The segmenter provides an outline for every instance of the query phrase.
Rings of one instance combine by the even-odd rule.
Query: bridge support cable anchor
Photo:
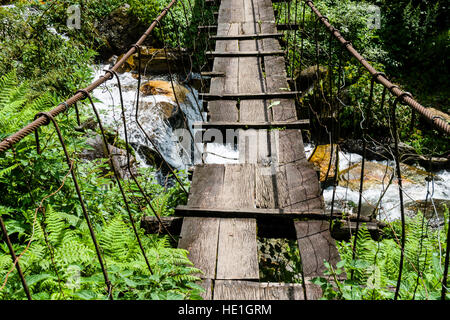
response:
[[[129,144],[128,139],[127,127],[125,115],[125,107],[124,107],[122,91],[120,79],[118,75],[115,71],[111,70],[104,70],[105,72],[110,73],[113,78],[115,76],[117,81],[119,90],[121,107],[121,116],[124,128],[125,141],[126,145],[127,161],[127,168],[130,175],[137,186],[140,192],[144,198],[147,204],[151,209],[160,224],[161,227],[165,229],[166,233],[170,236],[172,240],[176,242],[174,237],[166,227],[164,223],[161,220],[161,218],[154,208],[151,202],[150,197],[143,189],[131,169],[131,165],[130,154],[128,148]]]
[[[88,214],[80,189],[76,176],[73,169],[73,162],[70,157],[67,150],[62,134],[58,125],[56,121],[52,115],[48,112],[41,112],[36,115],[36,117],[45,117],[46,121],[44,125],[48,125],[51,121],[52,122],[57,133],[59,140],[64,152],[65,156],[66,162],[69,168],[77,195],[79,201],[81,206],[84,217],[88,226],[89,232],[95,248],[96,252],[102,271],[107,289],[109,299],[113,300],[112,290],[112,286],[110,281],[108,275],[105,265],[103,261],[102,254],[96,238],[95,233]]]

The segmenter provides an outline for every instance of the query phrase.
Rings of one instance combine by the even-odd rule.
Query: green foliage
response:
[[[369,231],[364,227],[359,230],[356,251],[356,259],[352,259],[353,252],[352,248],[353,238],[348,242],[338,242],[338,249],[342,260],[337,265],[335,269],[325,261],[327,269],[325,274],[331,276],[332,280],[318,277],[314,279],[314,283],[320,285],[324,292],[323,299],[366,300],[393,299],[399,270],[400,250],[399,240],[401,232],[401,225],[397,220],[393,224],[391,232],[386,232],[385,238],[380,241],[372,240]],[[406,225],[406,234],[405,255],[403,267],[402,280],[399,293],[401,299],[408,300],[414,299],[419,300],[440,299],[446,243],[445,242],[448,223],[440,230],[434,230],[429,227],[426,219],[420,212],[413,218],[408,218]],[[338,280],[338,276],[346,272],[346,280]],[[448,209],[444,220],[448,221]]]
[[[40,96],[42,92],[49,92],[55,95],[65,96],[86,85],[91,79],[91,73],[88,64],[95,52],[76,41],[70,41],[57,33],[51,22],[51,10],[42,12],[38,15],[33,7],[17,3],[15,8],[0,8],[0,35],[0,48],[0,76],[15,70],[20,81],[27,79],[35,95]]]
[[[258,242],[259,250],[259,255],[260,281],[269,282],[301,283],[301,264],[299,251],[297,241],[293,240],[279,239],[272,239],[260,238]]]
[[[15,155],[18,164],[10,166],[16,160],[9,154],[0,160],[0,167],[7,166],[12,168],[0,177],[0,189],[6,196],[2,198],[0,210],[10,236],[14,241],[15,252],[21,253],[31,239],[31,245],[20,260],[28,283],[35,299],[106,299],[105,285],[92,241],[70,178],[66,180],[60,191],[45,201],[45,217],[40,211],[35,222],[36,201],[57,190],[68,170],[55,145],[55,149],[45,150],[42,156],[36,155],[31,147],[25,148]],[[114,299],[198,299],[199,288],[193,283],[198,279],[193,274],[201,271],[194,268],[187,258],[187,251],[170,248],[168,238],[145,234],[139,227],[140,218],[145,214],[153,214],[149,209],[141,210],[146,202],[135,192],[137,188],[130,180],[121,182],[131,196],[130,209],[139,229],[139,234],[154,274],[150,274],[130,225],[117,185],[112,183],[109,175],[104,173],[105,165],[79,162],[76,169],[80,187],[102,251],[114,289]],[[172,214],[174,206],[185,200],[185,196],[179,196],[181,190],[179,184],[167,189],[156,183],[154,168],[141,169],[139,180],[146,192],[151,195],[161,215]],[[21,299],[25,297],[15,270],[8,280],[7,286],[0,293],[0,299]],[[12,264],[6,246],[2,245],[0,249],[0,278],[4,279]],[[82,141],[78,141],[76,148],[83,147]],[[185,177],[179,176],[188,185]]]
[[[19,128],[31,121],[38,112],[50,110],[55,104],[55,99],[51,94],[47,92],[34,99],[30,99],[31,92],[30,83],[26,81],[19,83],[15,70],[14,70],[0,77],[0,140],[2,140]]]

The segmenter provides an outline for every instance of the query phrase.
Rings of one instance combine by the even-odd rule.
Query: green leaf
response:
[[[269,109],[280,104],[282,102],[278,101],[275,101],[271,103],[268,107]]]

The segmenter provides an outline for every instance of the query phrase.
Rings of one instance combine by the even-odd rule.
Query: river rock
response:
[[[393,172],[394,168],[374,162],[370,162],[366,161],[364,169],[364,178],[363,191],[371,188],[378,187],[382,185],[387,186]],[[361,168],[362,162],[355,164],[344,170],[339,173],[339,186],[348,187],[355,191],[359,191]],[[429,174],[427,172],[405,164],[400,164],[402,179],[402,185],[407,186],[413,184],[419,184],[424,185]],[[397,179],[395,176],[391,184],[397,184]]]
[[[432,170],[450,169],[450,153],[438,156],[434,156],[430,158],[418,154],[413,147],[403,142],[399,142],[399,149],[400,161],[409,165],[418,164],[424,168],[428,169],[431,165]],[[392,154],[394,147],[394,143],[385,138],[377,142],[370,140],[367,143],[366,159],[381,161],[388,159],[393,161]],[[363,156],[363,143],[362,139],[347,139],[342,143],[340,145],[342,150],[351,153],[355,153]]]
[[[141,103],[139,108],[140,118],[142,121],[146,119],[144,113],[148,112],[152,113],[153,112],[157,112],[163,120],[168,122],[172,129],[176,129],[184,127],[184,119],[183,115],[181,111],[178,107],[176,103],[165,101],[159,101],[155,104],[152,102],[145,102]]]
[[[129,50],[132,44],[134,44],[147,29],[147,25],[132,13],[129,5],[125,3],[121,6],[113,11],[102,21],[98,27],[98,34],[100,34],[104,40],[104,45],[99,48],[100,57],[105,60],[114,54],[121,54]]]
[[[93,149],[86,149],[81,152],[79,156],[82,159],[90,161],[95,161],[101,159],[107,158],[107,151],[104,144],[102,136],[97,134],[96,136],[90,137],[86,140],[86,144],[90,146]],[[128,169],[127,151],[119,148],[110,144],[108,144],[109,151],[111,155],[114,168],[121,179],[127,179],[132,178]],[[130,166],[131,172],[135,175],[137,175],[137,164],[134,156],[130,154]]]
[[[316,81],[325,77],[328,71],[326,67],[321,66],[317,67],[317,65],[314,65],[302,70],[296,69],[294,72],[294,80],[297,86],[297,90],[305,92],[311,89],[314,85]]]
[[[153,80],[145,83],[140,87],[140,90],[144,96],[151,95],[163,95],[169,98],[174,102],[178,101],[179,103],[183,103],[186,99],[186,97],[189,92],[185,87],[176,83],[173,84],[173,88],[171,82],[167,81],[157,80]],[[176,94],[176,99],[175,97]]]
[[[313,152],[309,158],[308,161],[314,164],[314,166],[320,169],[320,181],[323,182],[326,180],[332,179],[334,177],[336,170],[335,162],[336,156],[336,149],[339,145],[333,144],[333,153],[330,170],[328,171],[330,162],[331,152],[331,144],[326,145],[319,145],[315,148]],[[329,173],[327,177],[327,172]]]
[[[406,203],[405,206],[406,211],[414,213],[419,209],[422,213],[426,213],[426,217],[429,219],[435,219],[435,211],[429,198],[428,201],[422,200],[418,200],[411,202]],[[432,199],[435,206],[438,218],[443,218],[445,210],[450,207],[450,200],[446,199]]]
[[[171,72],[184,71],[182,68],[182,60],[183,50],[180,54],[180,51],[175,49],[161,49],[142,46],[141,49],[141,73],[145,75],[148,74],[154,74],[169,73],[169,66]],[[138,71],[139,63],[139,57],[138,53],[133,53],[117,71],[121,73],[133,71]],[[118,57],[119,60],[125,55],[123,54]]]

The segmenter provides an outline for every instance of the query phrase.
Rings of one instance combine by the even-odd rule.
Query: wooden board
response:
[[[198,276],[202,278],[214,278],[216,269],[216,259],[218,240],[219,225],[220,225],[219,219],[215,218],[184,218],[178,247],[189,251],[188,257],[190,261],[194,263],[195,267],[203,271],[205,273]]]
[[[215,300],[305,300],[304,295],[304,287],[300,284],[268,283],[264,283],[245,281],[226,281],[216,280],[215,283],[213,296]],[[306,284],[307,300],[317,300],[322,296],[322,292],[319,286],[311,284]]]
[[[189,207],[204,207],[218,202],[222,195],[223,183],[225,172],[225,166],[218,164],[206,164],[195,166],[192,182],[189,194],[188,203]]]
[[[226,77],[216,77],[211,79],[210,92],[212,94],[234,93],[237,92],[238,61],[236,58],[216,58],[214,61],[213,72],[218,73],[222,73],[226,75]],[[208,108],[209,116],[211,121],[238,121],[238,111],[235,101],[212,101],[208,103]],[[218,28],[218,35],[233,35],[238,34],[239,27],[237,24],[219,23]],[[227,40],[225,41],[216,41],[216,50],[220,50],[224,51],[229,50],[238,50],[238,40]]]
[[[217,270],[216,279],[259,279],[259,271],[256,234],[256,219],[221,219],[220,226],[218,249],[217,256]]]
[[[335,241],[331,236],[329,230],[329,222],[325,221],[296,221],[294,223],[297,235],[297,239],[299,247],[304,274],[305,277],[323,276],[323,273],[326,269],[323,262],[325,260],[335,267],[337,262],[340,260]]]
[[[217,268],[216,279],[258,279],[259,275],[256,235],[256,219],[241,219],[220,219],[220,228],[217,255]],[[224,185],[231,186],[223,190],[220,206],[226,208],[254,208],[255,173],[253,165],[247,164],[239,164],[235,165],[225,165]]]

